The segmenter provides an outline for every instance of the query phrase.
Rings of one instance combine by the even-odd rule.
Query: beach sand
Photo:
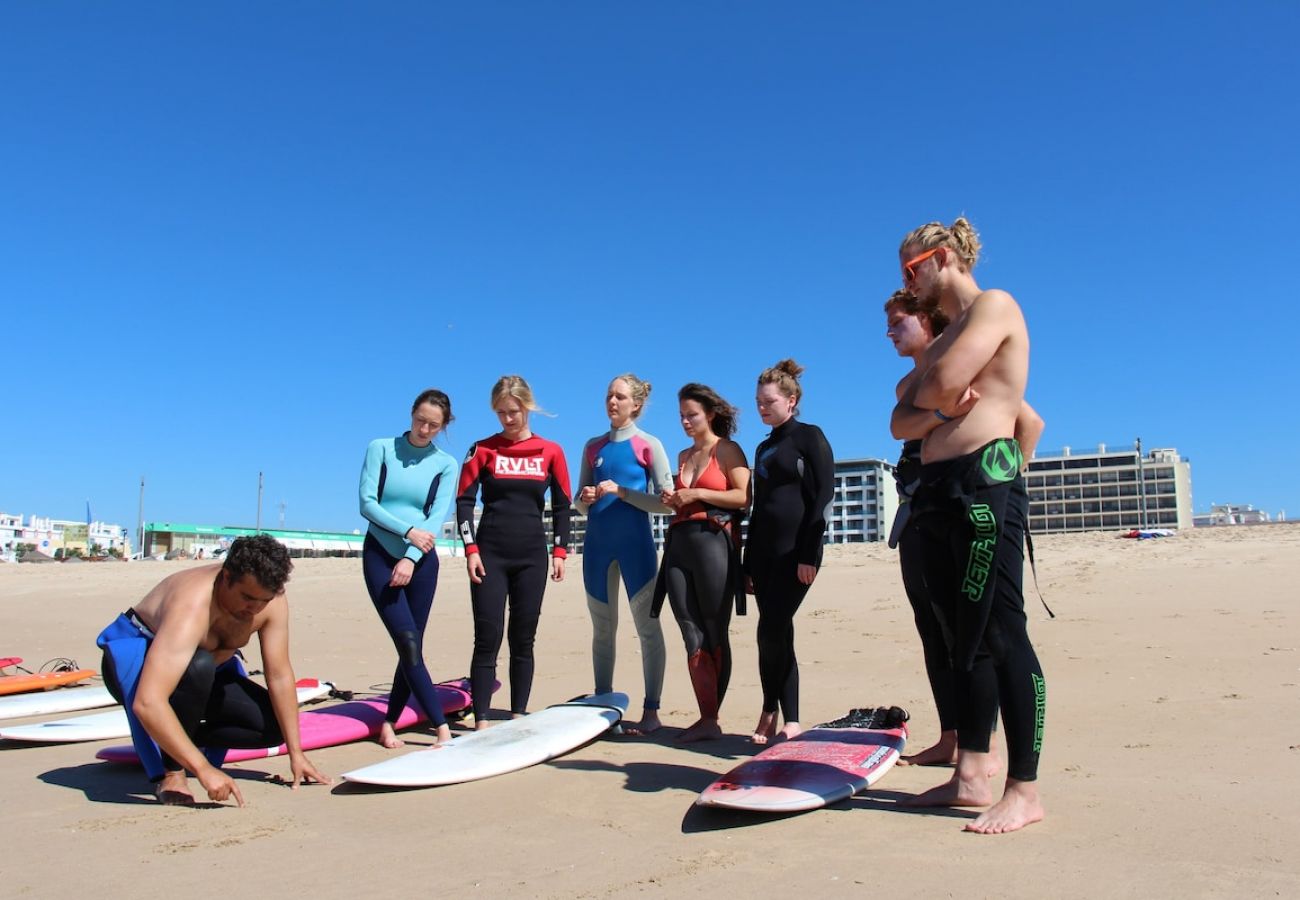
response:
[[[1048,819],[1014,835],[980,836],[961,832],[974,810],[901,810],[898,799],[947,779],[946,769],[896,767],[870,792],[825,810],[772,818],[696,809],[691,804],[703,786],[753,752],[745,740],[760,708],[753,615],[732,620],[735,674],[723,711],[724,740],[685,747],[673,745],[671,727],[650,739],[601,739],[555,761],[495,779],[443,788],[394,792],[311,785],[294,793],[265,779],[289,773],[284,759],[235,766],[248,807],[160,808],[139,771],[95,762],[97,745],[0,746],[5,845],[0,858],[0,897],[95,896],[214,896],[238,889],[326,900],[357,895],[495,897],[735,896],[807,891],[834,896],[1089,897],[1300,896],[1300,593],[1300,524],[1200,530],[1142,543],[1104,534],[1041,536],[1036,541],[1041,589],[1058,618],[1048,620],[1027,572],[1027,614],[1048,683],[1046,737],[1039,777]],[[899,704],[912,713],[910,751],[926,747],[938,728],[894,552],[869,545],[833,549],[796,622],[805,726],[831,719],[856,706]],[[160,579],[194,562],[65,566],[0,565],[0,655],[21,655],[31,664],[62,655],[98,669],[95,634]],[[301,560],[290,584],[294,669],[358,692],[389,683],[396,656],[363,590],[359,560]],[[567,581],[549,588],[538,638],[533,710],[591,690],[590,627],[576,558]],[[461,560],[445,560],[425,650],[435,678],[465,675],[472,643],[468,588]],[[694,708],[678,630],[665,610],[669,663],[662,714],[670,727],[690,724]],[[623,606],[616,687],[633,697],[632,719],[640,713],[641,681],[636,637]],[[386,758],[390,752],[368,742],[313,752],[313,762],[333,775]],[[427,733],[407,732],[413,746],[428,742]]]

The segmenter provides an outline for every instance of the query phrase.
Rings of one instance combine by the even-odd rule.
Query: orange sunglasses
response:
[[[939,251],[942,247],[936,247],[917,256],[903,263],[902,266],[904,278],[904,285],[909,287],[916,277],[916,267]]]

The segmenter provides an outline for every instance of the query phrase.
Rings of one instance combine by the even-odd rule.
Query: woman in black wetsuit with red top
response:
[[[689,742],[720,737],[719,710],[731,676],[731,655],[727,629],[740,576],[733,542],[739,527],[739,514],[748,504],[749,469],[742,449],[730,438],[736,427],[737,410],[708,386],[690,382],[679,391],[680,421],[692,444],[679,454],[674,489],[662,492],[661,500],[675,511],[665,548],[656,595],[665,592],[681,629],[687,654],[688,668],[701,718],[679,735],[679,740]],[[652,615],[657,614],[658,597]]]
[[[760,612],[757,631],[760,677],[763,694],[763,708],[751,741],[763,745],[777,736],[778,710],[786,720],[779,736],[789,739],[803,732],[799,720],[799,678],[794,646],[793,618],[815,578],[822,559],[822,547],[834,491],[834,465],[832,449],[819,427],[796,420],[802,390],[798,379],[804,368],[788,358],[759,374],[756,401],[760,417],[773,431],[755,450],[752,509],[744,557],[744,571]]]
[[[563,580],[570,533],[570,481],[562,448],[530,432],[529,413],[538,408],[528,383],[518,375],[506,375],[492,389],[491,402],[501,424],[502,431],[472,446],[461,470],[456,507],[458,529],[465,546],[471,590],[475,635],[471,674],[475,728],[485,729],[496,675],[496,663],[503,635],[509,643],[510,710],[516,718],[526,713],[534,671],[533,647],[548,573],[556,581]],[[554,525],[553,555],[548,568],[545,526],[542,519],[545,494],[549,489]],[[474,520],[475,500],[481,486],[484,510],[476,527]]]

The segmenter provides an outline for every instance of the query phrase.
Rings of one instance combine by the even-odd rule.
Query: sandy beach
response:
[[[1048,819],[1014,835],[980,836],[961,832],[973,810],[902,810],[897,800],[946,779],[948,770],[897,767],[867,794],[822,811],[768,818],[695,809],[698,791],[753,750],[745,740],[760,708],[753,615],[732,620],[735,678],[723,709],[724,740],[686,747],[675,745],[672,726],[651,737],[600,739],[560,759],[503,777],[452,787],[402,792],[311,785],[294,793],[266,779],[288,773],[287,761],[269,760],[235,766],[248,806],[190,809],[157,807],[141,772],[94,761],[99,744],[28,746],[0,742],[0,796],[4,796],[6,845],[0,868],[0,896],[217,896],[234,884],[252,892],[332,898],[456,893],[460,897],[734,896],[809,891],[835,896],[1092,897],[1300,896],[1300,611],[1300,524],[1199,530],[1142,543],[1100,533],[1038,537],[1038,583],[1058,618],[1049,620],[1031,587],[1026,606],[1048,684],[1047,728],[1040,778]],[[882,545],[829,549],[826,564],[796,621],[805,726],[833,718],[856,706],[897,704],[911,711],[912,751],[932,740],[938,727],[894,553]],[[32,665],[60,655],[98,669],[94,637],[105,623],[185,562],[81,565],[0,565],[0,655],[19,655]],[[294,669],[360,693],[387,686],[396,657],[362,587],[359,560],[300,560],[290,583]],[[576,560],[566,582],[548,588],[538,639],[533,710],[591,689],[590,627]],[[436,678],[466,673],[471,643],[468,588],[461,560],[445,560],[425,651]],[[668,616],[669,664],[662,715],[668,726],[688,725],[694,710],[677,627]],[[637,642],[625,606],[620,621],[617,688],[629,694],[638,715],[641,690]],[[314,763],[334,775],[390,755],[368,742],[313,752]],[[408,731],[413,747],[429,737]]]

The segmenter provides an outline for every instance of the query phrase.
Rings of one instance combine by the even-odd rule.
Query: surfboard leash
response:
[[[843,717],[815,726],[817,728],[855,728],[875,730],[898,728],[910,719],[910,715],[900,707],[893,707],[853,708]]]

